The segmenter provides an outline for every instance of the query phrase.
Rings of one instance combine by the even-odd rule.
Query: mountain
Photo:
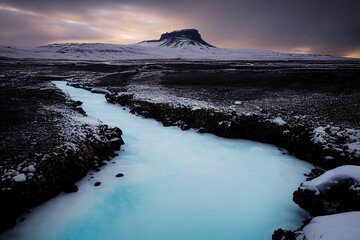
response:
[[[159,46],[173,47],[174,48],[185,45],[196,45],[201,46],[201,45],[215,48],[215,47],[209,44],[202,39],[200,34],[197,29],[191,28],[193,29],[188,29],[176,30],[172,32],[167,32],[161,35],[160,39],[158,40],[151,40],[141,42],[143,43],[159,43]]]
[[[305,54],[295,54],[276,52],[266,50],[248,49],[235,49],[217,48],[211,45],[202,39],[200,33],[195,29],[183,29],[162,34],[158,40],[148,40],[135,44],[127,45],[111,44],[89,43],[76,43],[54,44],[30,48],[25,48],[5,46],[0,46],[0,57],[17,58],[52,59],[75,60],[87,60],[100,61],[123,60],[158,59],[178,59],[201,60],[342,60],[346,59],[327,55]]]

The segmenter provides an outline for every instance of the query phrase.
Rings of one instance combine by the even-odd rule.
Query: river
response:
[[[292,193],[305,178],[303,174],[310,171],[311,165],[288,155],[283,155],[275,146],[244,140],[219,138],[211,134],[199,134],[195,130],[183,131],[176,127],[164,127],[156,121],[135,116],[118,105],[108,104],[103,95],[68,86],[63,82],[53,82],[61,89],[70,95],[72,99],[83,101],[83,109],[90,115],[111,126],[119,126],[123,131],[125,144],[117,157],[99,172],[93,173],[77,183],[80,191],[70,194],[61,194],[57,197],[32,210],[24,222],[20,223],[13,229],[5,233],[2,238],[6,239],[47,240],[52,239],[56,240],[75,239],[80,240],[111,239],[134,240],[245,240],[271,239],[272,232],[280,227],[293,229],[300,226],[306,215],[299,207],[292,202]],[[119,172],[126,174],[122,179],[114,177]],[[101,181],[101,186],[94,187],[95,181]]]

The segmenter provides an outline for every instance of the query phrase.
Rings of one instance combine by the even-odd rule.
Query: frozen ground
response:
[[[229,140],[206,134],[199,134],[194,131],[183,132],[176,127],[164,128],[160,123],[132,115],[118,106],[106,103],[103,95],[95,94],[66,86],[62,83],[56,83],[60,87],[70,93],[71,97],[84,102],[83,107],[88,114],[100,119],[107,124],[120,126],[124,132],[125,147],[120,157],[113,159],[114,164],[105,167],[100,173],[93,173],[79,183],[79,193],[62,195],[38,208],[28,215],[25,221],[12,230],[4,234],[1,239],[133,239],[257,239],[270,238],[273,230],[279,227],[297,228],[306,215],[288,199],[292,192],[304,178],[303,174],[311,170],[311,165],[281,153],[278,149],[273,146],[242,140]],[[126,176],[119,179],[114,176],[119,172],[123,172]],[[92,185],[97,181],[102,181],[98,188]]]

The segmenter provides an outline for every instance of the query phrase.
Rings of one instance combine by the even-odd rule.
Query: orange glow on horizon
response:
[[[343,57],[352,58],[356,58],[360,59],[360,50],[358,51],[356,51],[348,54]]]

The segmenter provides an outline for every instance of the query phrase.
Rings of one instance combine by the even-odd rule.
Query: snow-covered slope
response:
[[[202,45],[194,44],[189,44],[187,39],[178,43],[172,43],[168,41],[160,42],[149,42],[130,45],[102,44],[97,43],[93,44],[79,44],[75,43],[65,44],[55,44],[31,48],[24,48],[0,46],[0,57],[19,58],[54,59],[83,60],[121,60],[144,59],[178,59],[176,58],[189,59],[220,60],[336,60],[343,59],[331,56],[317,55],[292,54],[252,49],[234,49],[212,48]]]
[[[53,44],[39,47],[29,48],[21,48],[0,46],[0,57],[21,58],[52,59],[85,60],[123,60],[146,59],[180,59],[229,60],[335,60],[342,59],[331,56],[320,55],[290,54],[270,51],[251,49],[231,49],[217,48],[204,41],[196,29],[184,29],[162,34],[159,40],[144,41],[137,44],[126,45],[91,43],[79,43]]]

